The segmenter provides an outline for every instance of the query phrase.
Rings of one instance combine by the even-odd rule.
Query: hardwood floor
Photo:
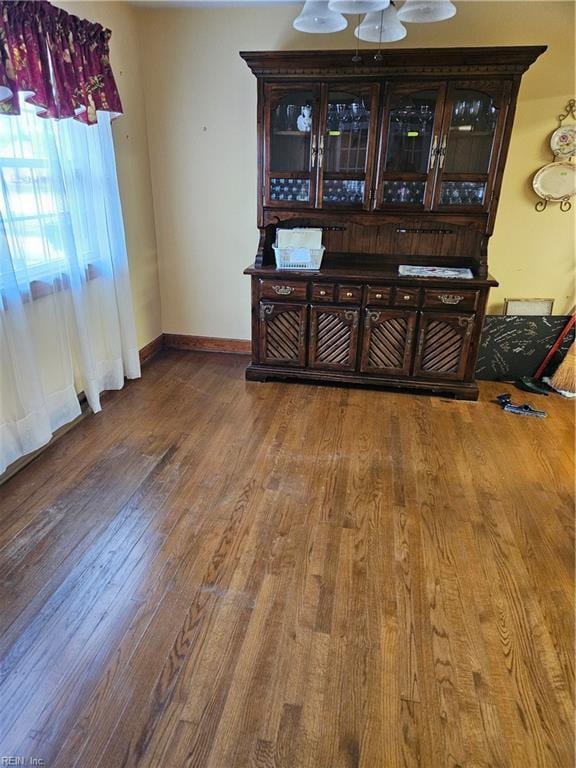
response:
[[[147,366],[143,379],[108,397],[102,414],[86,419],[0,489],[0,585],[2,590],[0,652],[0,756],[36,757],[52,768],[237,768],[244,767],[371,768],[467,766],[572,767],[574,763],[573,546],[573,404],[558,397],[540,398],[515,391],[515,399],[549,409],[549,418],[542,420],[507,415],[489,400],[510,386],[484,383],[478,404],[357,389],[243,381],[244,356],[169,351]]]

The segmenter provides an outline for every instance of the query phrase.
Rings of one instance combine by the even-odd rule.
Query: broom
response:
[[[573,342],[559,366],[550,381],[550,385],[558,392],[568,397],[576,397],[576,343]]]
[[[533,376],[526,376],[522,377],[516,382],[516,386],[521,389],[527,391],[547,395],[550,387],[549,379],[545,377],[540,380],[552,359],[560,347],[562,342],[570,330],[576,323],[576,310],[573,310],[570,318],[542,362],[537,369]]]

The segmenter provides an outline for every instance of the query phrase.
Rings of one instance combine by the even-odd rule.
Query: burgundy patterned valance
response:
[[[0,114],[19,114],[19,92],[24,92],[27,101],[37,106],[41,117],[60,118],[73,117],[87,123],[96,123],[98,110],[121,114],[121,103],[109,61],[109,41],[111,32],[98,24],[83,20],[60,9],[43,0],[31,1],[0,1]]]

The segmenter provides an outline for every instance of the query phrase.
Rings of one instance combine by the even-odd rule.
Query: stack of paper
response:
[[[414,277],[434,277],[460,279],[473,279],[473,272],[467,268],[455,268],[445,267],[425,266],[399,265],[398,272],[399,276]]]
[[[277,229],[277,246],[281,248],[296,248],[319,249],[322,243],[322,228],[296,228],[292,229]]]

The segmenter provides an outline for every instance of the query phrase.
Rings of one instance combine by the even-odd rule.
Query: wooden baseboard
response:
[[[154,339],[143,347],[139,352],[140,364],[142,365],[148,362],[162,350],[164,346],[164,337],[163,334]]]
[[[213,352],[243,354],[251,354],[251,342],[248,340],[244,340],[176,334],[164,334],[164,347],[183,350]]]

